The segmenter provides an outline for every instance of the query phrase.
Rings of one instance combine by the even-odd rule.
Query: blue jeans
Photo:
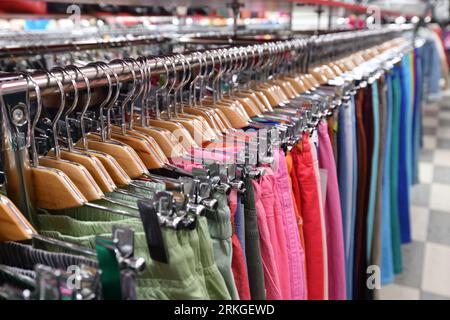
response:
[[[383,164],[382,198],[382,212],[381,243],[381,280],[382,284],[387,284],[394,281],[394,272],[392,250],[391,217],[391,191],[390,187],[391,183],[391,176],[390,172],[391,156],[390,148],[392,141],[392,115],[393,101],[392,74],[386,74],[385,80],[387,89],[386,106],[385,142],[386,147],[384,151]]]
[[[410,154],[411,144],[410,134],[411,118],[411,92],[410,81],[411,77],[409,65],[408,56],[404,56],[402,60],[400,76],[401,86],[401,104],[399,136],[399,154],[398,187],[398,203],[400,224],[401,238],[402,243],[407,243],[411,241],[410,226],[410,190],[411,172],[410,168],[411,158]]]
[[[439,82],[441,75],[441,67],[439,55],[438,50],[434,41],[428,40],[422,48],[423,54],[423,81],[425,88],[425,97],[428,99],[434,96],[438,96],[440,92]]]
[[[238,193],[237,198],[237,206],[234,223],[235,225],[235,231],[239,241],[243,250],[244,256],[245,258],[245,225],[243,205],[241,199],[241,197]]]
[[[338,148],[338,181],[339,185],[343,225],[344,243],[346,267],[346,278],[347,298],[351,299],[352,293],[352,269],[353,265],[352,252],[351,248],[354,235],[354,227],[352,227],[353,204],[354,194],[354,174],[353,169],[355,166],[353,154],[353,147],[356,143],[353,133],[355,122],[353,121],[354,105],[353,100],[340,107],[339,112]]]

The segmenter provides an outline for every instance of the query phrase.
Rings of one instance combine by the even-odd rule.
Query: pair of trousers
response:
[[[414,163],[413,168],[413,179],[412,183],[419,183],[418,173],[419,161],[419,156],[421,145],[422,129],[421,125],[422,113],[422,86],[423,88],[422,79],[422,52],[421,48],[415,48],[414,65],[415,74],[414,83],[414,122],[413,127],[414,137],[413,141],[414,149],[414,157],[413,159]]]
[[[244,256],[245,258],[245,224],[244,209],[244,205],[242,201],[242,198],[240,194],[237,194],[237,204],[235,216],[233,222],[234,222],[234,226],[235,232],[242,248],[243,250]]]
[[[243,249],[237,235],[235,227],[234,227],[232,237],[232,270],[235,284],[238,291],[239,297],[242,300],[250,300],[251,298],[249,284],[249,282]],[[234,226],[235,216],[236,216],[239,206],[237,190],[233,188],[229,195],[229,203],[231,215],[232,226]]]
[[[394,281],[394,274],[392,250],[391,216],[391,163],[392,159],[391,155],[392,133],[393,135],[392,126],[393,100],[392,76],[389,72],[385,77],[386,85],[386,100],[385,133],[384,146],[385,144],[383,159],[382,195],[382,215],[381,219],[382,223],[381,232],[381,260],[380,264],[381,274],[381,280],[382,284],[387,284]]]
[[[324,286],[325,288],[325,267],[323,239],[323,233],[320,208],[320,201],[318,191],[318,183],[314,169],[314,166],[308,134],[303,134],[301,142],[292,149],[291,154],[299,182],[301,204],[301,211],[303,222],[303,230],[305,242],[308,299],[313,300],[323,300],[325,297]]]
[[[402,60],[400,72],[401,92],[401,103],[399,144],[400,148],[399,153],[399,169],[398,173],[399,177],[398,184],[399,215],[401,238],[402,243],[407,243],[411,241],[410,224],[409,218],[410,212],[410,199],[411,163],[412,162],[411,155],[411,133],[412,119],[411,110],[412,110],[410,81],[411,79],[409,63],[409,59],[410,55],[405,55]]]
[[[356,138],[354,133],[355,129],[354,112],[354,98],[340,107],[339,111],[338,150],[338,181],[339,185],[343,225],[343,232],[345,255],[346,277],[346,288],[347,298],[351,299],[352,295],[353,271],[353,250],[354,220],[356,195],[355,194],[356,188],[355,184],[356,174],[355,168],[357,164],[355,160],[356,154],[355,146],[356,142]]]
[[[386,129],[385,131],[386,121],[386,87],[384,75],[378,80],[379,114],[379,141],[378,168],[375,207],[373,225],[373,231],[370,261],[369,260],[369,265],[374,265],[381,266],[381,238],[382,234],[381,230],[382,226],[382,194],[383,182],[384,166],[383,161],[385,150],[385,137]]]
[[[303,228],[303,220],[301,210],[301,203],[300,186],[297,172],[295,171],[297,170],[294,164],[293,157],[290,151],[288,151],[285,158],[288,172],[289,176],[289,184],[291,191],[293,202],[294,210],[296,218],[298,229],[299,234],[302,247],[305,252],[305,244]]]
[[[136,245],[135,256],[144,257],[148,266],[145,272],[138,277],[138,297],[144,299],[231,299],[225,282],[216,265],[213,256],[212,245],[207,223],[205,217],[198,217],[195,230],[179,230],[172,234],[174,230],[163,228],[163,235],[167,233],[168,243],[164,242],[169,256],[169,264],[157,262],[150,258],[142,222],[138,219],[114,215],[108,216],[96,209],[82,210],[70,209],[65,211],[70,215],[63,215],[63,210],[59,215],[43,214],[39,215],[38,223],[41,233],[61,239],[91,247],[95,247],[95,235],[110,235],[113,225],[123,225],[131,228],[136,231],[135,241]],[[177,263],[182,267],[189,266],[189,270],[194,270],[191,279],[177,271]],[[180,250],[184,253],[181,257],[174,257]],[[184,277],[186,281],[180,284],[178,280]],[[185,292],[192,289],[192,293]],[[98,218],[97,222],[92,218]]]
[[[262,199],[262,194],[263,190],[260,182],[255,180],[252,181],[255,200],[255,205],[257,216],[259,234],[261,255],[264,273],[264,281],[267,300],[279,300],[283,298],[282,294],[280,280],[278,272],[274,249],[272,243],[272,239],[270,231],[266,211]]]
[[[243,196],[244,208],[245,232],[245,241],[246,245],[245,249],[246,253],[247,275],[248,273],[250,292],[252,300],[265,300],[266,298],[263,263],[262,262],[262,257],[260,245],[260,236],[256,208],[256,201],[254,192],[252,179],[247,175],[244,180],[246,192]]]
[[[288,256],[290,278],[291,294],[291,298],[294,300],[304,300],[307,298],[305,266],[305,253],[300,239],[299,230],[297,225],[297,221],[289,178],[286,160],[282,150],[279,149],[274,152],[274,160],[276,168],[275,176],[276,180],[276,191],[279,196],[284,227],[284,231]]]
[[[282,292],[282,299],[287,300],[291,300],[291,279],[288,254],[286,240],[284,223],[281,210],[280,194],[278,192],[276,187],[277,183],[273,170],[269,167],[264,168],[264,174],[260,179],[262,191],[261,198],[265,211],[275,257],[276,261],[277,271],[279,275],[281,294]]]
[[[355,223],[354,248],[353,289],[353,299],[365,299],[365,270],[364,266],[366,261],[365,247],[366,224],[367,206],[367,191],[368,185],[367,172],[368,168],[367,153],[367,140],[363,112],[364,114],[364,103],[370,96],[368,95],[370,88],[365,88],[358,91],[355,101],[355,105],[357,124],[358,177],[357,208]]]
[[[215,261],[223,277],[233,300],[238,300],[239,298],[232,271],[232,242],[231,238],[232,236],[231,215],[227,197],[225,193],[220,191],[215,191],[213,194],[213,198],[217,200],[218,206],[216,210],[208,210],[207,216],[209,231],[213,245]]]
[[[342,221],[342,213],[341,209],[339,188],[337,178],[337,172],[333,150],[328,132],[328,126],[326,122],[321,121],[318,128],[319,144],[319,164],[321,169],[327,170],[327,189],[325,203],[325,214],[328,267],[328,297],[332,300],[346,300],[346,295],[345,258]]]
[[[373,234],[375,215],[375,210],[378,194],[377,190],[378,182],[378,170],[380,137],[379,128],[380,124],[379,115],[379,99],[378,84],[376,80],[371,86],[372,99],[371,104],[371,109],[373,117],[373,132],[371,166],[369,169],[370,177],[370,183],[368,193],[369,193],[368,200],[367,225],[366,254],[366,258],[368,263],[370,262],[371,258]]]
[[[162,233],[165,247],[169,255],[169,263],[161,263],[150,258],[147,245],[145,234],[142,230],[138,230],[135,234],[135,256],[145,258],[147,266],[146,270],[138,276],[138,284],[137,293],[138,299],[208,299],[209,297],[205,291],[205,282],[200,278],[195,266],[197,262],[195,256],[193,249],[188,245],[189,241],[186,237],[186,233],[178,234],[176,230],[164,228]],[[95,239],[97,235],[106,237],[111,235],[110,231],[114,223],[109,223],[96,224],[96,222],[82,222],[77,229],[73,228],[76,222],[72,221],[69,228],[62,222],[62,218],[57,224],[53,222],[52,230],[40,230],[41,234],[60,240],[73,243],[90,248],[95,248]],[[92,229],[96,229],[95,235],[83,233],[87,224],[91,224],[87,230],[90,234]],[[67,236],[60,231],[70,230],[71,234]],[[57,250],[61,249],[50,245],[48,249]],[[225,286],[224,296],[230,298]],[[119,224],[128,226],[130,224],[122,222]],[[180,237],[184,237],[184,241],[180,241]],[[136,226],[133,224],[133,229],[137,230]]]
[[[310,140],[311,150],[311,156],[312,154],[314,172],[316,177],[319,201],[320,217],[322,233],[322,240],[324,259],[324,299],[328,299],[328,260],[326,232],[325,219],[325,208],[326,187],[326,183],[321,175],[321,172],[319,167],[318,154],[317,146],[314,140],[318,140],[317,135],[318,135],[317,131],[314,131],[315,138]]]
[[[399,210],[399,178],[398,171],[399,173],[400,143],[400,125],[401,99],[402,91],[401,93],[400,66],[395,66],[393,76],[393,98],[392,121],[392,132],[391,155],[391,221],[392,249],[393,254],[394,272],[396,273],[401,273],[402,269],[401,237],[400,229]]]

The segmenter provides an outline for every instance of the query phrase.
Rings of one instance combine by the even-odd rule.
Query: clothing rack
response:
[[[18,74],[2,74],[0,78],[0,120],[2,124],[0,130],[0,138],[2,142],[1,156],[6,178],[6,186],[7,192],[11,199],[26,216],[30,216],[33,210],[30,199],[31,187],[29,172],[28,135],[25,118],[27,93],[33,99],[34,92],[22,75]],[[340,47],[346,49],[333,52],[321,51],[317,49],[332,44],[331,39],[324,36],[318,36],[309,40],[302,38],[277,41],[244,46],[230,46],[230,50],[235,49],[245,53],[246,57],[250,59],[265,59],[274,54],[280,55],[290,54],[293,59],[300,59],[312,56],[308,49],[314,49],[315,61],[329,57],[358,51],[394,38],[403,30],[389,28],[377,30],[366,30],[349,33],[337,39]],[[173,56],[177,72],[185,70],[185,62],[188,61],[191,66],[191,70],[196,70],[202,62],[202,68],[213,66],[212,59],[201,59],[196,51],[184,55],[184,61],[179,57]],[[40,88],[41,96],[47,96],[58,92],[57,81],[43,72],[37,71],[30,74]],[[99,74],[100,70],[92,66],[85,66],[80,69],[90,81],[90,88],[101,87],[107,85],[106,75]],[[133,77],[129,69],[119,62],[109,63],[110,68],[117,74],[120,82],[130,81]],[[149,57],[147,61],[152,75],[164,74],[167,70],[160,57]],[[221,63],[228,63],[237,60],[230,53],[223,55],[224,51],[216,50],[215,54],[221,55]],[[67,82],[67,73],[65,77],[61,72],[53,72],[62,83]],[[85,81],[80,81],[75,84],[79,90],[85,89]],[[130,63],[135,70],[136,79],[139,79],[139,66]],[[74,89],[71,85],[66,85],[64,89],[66,93]],[[74,71],[67,71],[75,79],[77,75]],[[17,112],[17,108],[22,110],[22,114]],[[238,41],[232,44],[239,45]]]
[[[148,299],[299,299],[362,299],[371,297],[365,278],[367,265],[379,265],[384,253],[378,241],[388,238],[392,257],[389,269],[394,274],[400,243],[394,243],[393,234],[404,230],[392,225],[392,217],[403,218],[399,210],[410,200],[397,194],[412,185],[413,169],[409,173],[407,164],[417,158],[420,118],[417,63],[424,65],[415,51],[413,37],[402,28],[385,28],[318,35],[288,34],[221,36],[217,35],[179,36],[160,46],[156,43],[145,50],[102,48],[88,54],[71,45],[70,59],[51,54],[29,60],[48,58],[51,62],[41,64],[51,71],[19,68],[13,73],[0,73],[0,168],[5,178],[6,199],[17,206],[18,221],[40,233],[24,239],[6,239],[10,241],[39,240],[49,252],[62,249],[96,258],[94,269],[107,276],[102,249],[116,258],[121,276],[115,283],[126,293],[110,295],[112,286],[100,279],[105,295],[97,298]],[[30,269],[14,261],[26,255],[19,249],[0,247],[1,264],[18,268],[17,272]],[[86,159],[104,151],[118,162],[117,166],[89,165]],[[50,179],[51,168],[58,169],[54,173],[73,182],[73,191],[60,181]],[[124,179],[117,178],[109,184],[104,181],[120,167],[124,170]],[[44,265],[63,271],[66,267],[49,259]],[[391,178],[399,188],[383,188],[386,180]],[[70,170],[79,165],[90,172],[83,179],[82,171]],[[176,281],[178,290],[172,291],[166,279]],[[18,59],[4,62],[20,64],[20,68],[29,62]],[[210,279],[195,270],[212,270]],[[213,232],[220,228],[230,235],[218,236]],[[149,235],[160,235],[163,241],[151,241]],[[321,169],[330,173],[324,181],[320,176]],[[90,195],[95,186],[103,196]],[[188,265],[198,255],[207,258]],[[56,43],[44,42],[43,51]],[[79,266],[85,262],[76,260],[70,266]],[[94,60],[118,58],[108,63]],[[273,253],[267,254],[263,249],[271,246]],[[30,259],[30,267],[41,262]],[[79,187],[80,201],[75,201]],[[145,264],[150,272],[142,272]]]
[[[387,29],[369,30],[364,30],[353,32],[343,32],[338,40],[340,47],[338,54],[343,54],[358,51],[389,39],[402,32],[402,29],[394,28],[385,28]],[[21,75],[5,74],[0,76],[0,94],[10,94],[27,91],[28,87],[27,82]],[[57,84],[55,79],[50,79],[45,75],[38,71],[31,73],[33,78],[40,87],[42,96],[54,94],[58,92]],[[239,49],[244,50],[246,55],[250,58],[266,57],[271,54],[272,48],[269,44],[278,43],[274,41],[262,44],[262,50],[257,50],[246,41],[247,47],[243,47],[239,41],[232,41],[231,45],[240,45]],[[107,84],[107,78],[99,76],[99,70],[91,66],[84,66],[81,70],[91,82],[91,88],[100,87]],[[125,82],[132,79],[130,72],[119,63],[109,63],[109,67],[118,75],[121,82]],[[165,74],[165,68],[158,62],[157,58],[149,57],[147,62],[153,75]],[[190,63],[192,69],[198,68],[199,64],[195,52],[184,55],[185,59]],[[301,39],[296,39],[282,40],[277,42],[285,45],[286,52],[290,50],[292,46],[301,44]],[[323,40],[325,45],[331,44],[325,41],[327,36],[318,36],[312,39],[319,49]],[[175,57],[176,71],[183,71],[182,61]],[[64,80],[63,72],[54,72],[54,74],[60,81]],[[232,58],[228,56],[222,56],[222,63],[228,63]],[[140,79],[138,66],[133,66],[136,75],[136,79]],[[85,89],[84,81],[80,81],[77,85],[78,89]],[[212,63],[210,58],[202,66],[211,67]],[[74,49],[73,45],[65,45],[66,50]],[[75,71],[67,71],[70,75],[75,76]],[[303,45],[313,44],[304,40]],[[219,44],[226,44],[222,39]],[[256,40],[252,43],[261,44]],[[70,93],[71,89],[67,88]]]
[[[4,47],[4,51],[0,52],[0,59],[9,58],[14,58],[30,56],[42,54],[51,54],[68,52],[79,51],[120,48],[131,46],[149,45],[166,43],[170,39],[153,36],[147,37],[141,37],[134,39],[103,41],[102,40],[96,41],[82,41],[62,44],[36,45],[26,46]]]

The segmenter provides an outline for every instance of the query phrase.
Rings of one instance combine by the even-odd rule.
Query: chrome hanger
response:
[[[73,70],[76,74],[78,78],[79,73],[83,78],[86,86],[87,96],[88,96],[82,108],[80,119],[80,122],[82,130],[82,139],[87,140],[86,135],[84,128],[85,115],[90,104],[91,98],[91,89],[89,80],[82,70],[76,66],[71,65],[66,68]],[[111,203],[126,207],[137,211],[137,206],[131,206],[128,204],[106,196],[105,195],[102,199],[107,201]],[[143,197],[142,195],[127,191],[116,187],[114,191],[125,195],[139,199]],[[108,92],[108,96],[112,95],[111,94],[111,87],[109,86]],[[87,151],[87,142],[82,148]],[[110,83],[108,80],[108,86]],[[106,102],[109,98],[105,100]]]
[[[156,101],[155,100],[156,115],[155,113],[156,119],[160,120],[161,119],[160,114],[160,96],[162,99],[162,92],[166,89],[169,82],[169,70],[166,64],[161,58],[156,58],[156,60],[157,64],[161,64],[164,67],[165,71],[165,76],[166,78],[161,86],[158,87],[155,91],[155,95]]]
[[[121,126],[120,124],[121,130],[123,135],[126,135],[126,108],[127,104],[131,101],[134,94],[136,90],[137,84],[136,74],[133,67],[128,61],[120,59],[116,59],[110,62],[113,63],[118,63],[122,65],[123,69],[126,69],[123,67],[127,67],[132,76],[133,81],[131,89],[130,89],[121,103],[120,107],[121,115]]]
[[[107,75],[107,78],[110,79],[109,72],[113,73],[113,75],[116,81],[116,92],[111,102],[109,102],[109,98],[112,94],[112,82],[108,81],[108,91],[107,100],[103,101],[100,107],[100,113],[103,114],[103,106],[108,104],[107,111],[109,116],[109,111],[117,100],[120,91],[118,75],[112,69],[107,63],[99,62],[95,64],[104,71],[103,72]],[[138,189],[153,192],[155,191],[155,189],[139,184],[139,180],[133,180],[129,185]],[[119,188],[115,190],[116,192],[131,196],[137,198],[145,198],[143,195],[132,192],[119,187]],[[109,131],[109,140],[110,138],[110,130],[108,129],[111,125],[110,118],[108,115],[107,120],[106,131]],[[147,177],[154,179],[155,177],[154,175],[148,174]],[[144,76],[143,81],[146,82],[146,77]],[[145,70],[143,70],[143,76],[145,74]],[[146,90],[144,87],[142,91]],[[150,84],[147,86],[150,87]]]
[[[53,120],[52,124],[54,143],[55,155],[56,159],[61,160],[60,149],[58,141],[58,135],[57,130],[58,128],[57,123],[61,116],[64,110],[65,102],[65,95],[64,88],[61,81],[50,71],[45,71],[48,76],[54,78],[59,88],[60,92],[61,99],[60,106]],[[84,205],[93,208],[124,216],[137,218],[141,217],[137,214],[134,214],[123,210],[115,209],[111,209],[107,207],[89,202],[85,202]],[[135,207],[120,203],[113,199],[111,201],[103,195],[102,199],[112,203],[118,205],[132,209],[137,209]],[[82,120],[87,108],[88,104],[86,104],[82,113]]]
[[[40,88],[36,81],[28,74],[24,74],[24,75],[29,85],[30,81],[34,88],[36,94],[36,98],[37,104],[35,116],[31,122],[31,125],[29,133],[32,153],[31,156],[31,166],[35,167],[39,167],[39,162],[37,150],[36,145],[34,139],[34,130],[39,120],[40,115],[42,110],[42,102]],[[63,241],[54,239],[44,236],[37,234],[33,234],[31,238],[41,241],[52,244],[84,254],[88,255],[92,255],[93,251],[86,248],[81,247],[68,242]],[[28,91],[27,92],[27,96],[26,98],[28,107],[31,107],[30,98]],[[78,190],[74,190],[80,197],[80,199],[84,197],[81,194]],[[45,169],[58,173],[60,171],[50,168]],[[21,217],[17,217],[19,221],[22,221]],[[90,205],[89,203],[85,203],[85,205]],[[107,207],[106,210],[111,212]],[[27,113],[30,115],[30,112]]]

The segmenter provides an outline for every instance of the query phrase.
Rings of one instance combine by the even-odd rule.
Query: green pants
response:
[[[206,299],[208,298],[200,284],[200,280],[196,272],[192,267],[195,263],[195,258],[191,251],[187,251],[179,242],[177,231],[170,229],[163,229],[163,235],[165,246],[169,256],[169,262],[168,264],[155,261],[150,258],[144,232],[137,232],[135,235],[135,256],[145,258],[147,265],[146,270],[138,276],[138,282],[137,295],[139,299],[151,300],[174,299]],[[76,237],[64,235],[56,231],[41,231],[42,235],[77,244],[84,247],[95,248],[95,235],[81,236]],[[101,236],[111,236],[110,232],[102,234],[97,234]],[[48,249],[54,249],[58,250],[58,248],[45,248]]]
[[[232,234],[231,215],[227,200],[227,196],[222,192],[214,192],[213,196],[218,202],[218,210],[208,210],[207,217],[209,231],[213,245],[214,258],[218,268],[224,279],[230,295],[233,300],[238,300],[239,298],[238,292],[235,284],[231,266],[232,262],[232,245],[231,240]]]
[[[155,262],[150,258],[142,224],[139,219],[129,218],[117,219],[113,221],[86,221],[96,215],[105,218],[104,214],[90,208],[90,210],[71,210],[71,217],[58,215],[42,214],[38,216],[38,220],[41,234],[91,248],[95,248],[95,235],[102,235],[111,236],[112,225],[120,225],[129,227],[136,231],[135,244],[135,256],[145,258],[147,262],[147,271],[138,277],[138,298],[146,299],[231,299],[224,280],[217,267],[213,258],[213,252],[211,240],[205,218],[199,217],[196,230],[174,230],[163,228],[163,234],[169,257],[169,264]],[[53,247],[48,249],[59,250]]]
[[[207,220],[205,217],[199,217],[197,221],[197,229],[196,227],[200,245],[200,259],[203,270],[203,274],[210,299],[217,300],[228,300],[232,298],[227,287],[225,280],[220,272],[218,267],[214,259],[213,243],[209,232]]]

